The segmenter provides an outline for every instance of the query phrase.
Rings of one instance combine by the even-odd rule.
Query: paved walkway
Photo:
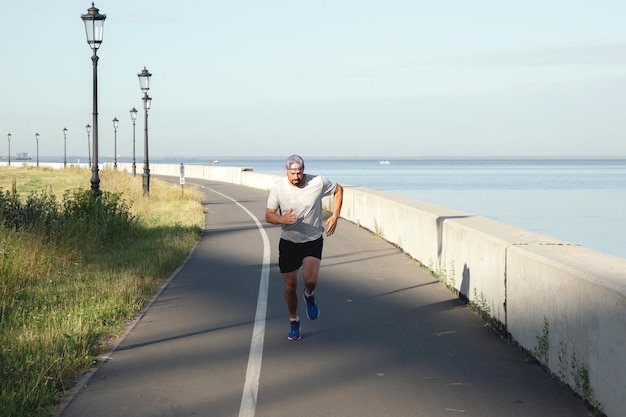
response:
[[[335,235],[325,240],[324,257],[317,294],[321,313],[317,321],[307,321],[301,302],[302,341],[287,341],[288,318],[282,297],[282,280],[276,264],[279,228],[263,222],[267,192],[211,181],[187,180],[202,185],[205,194],[206,222],[203,237],[190,257],[107,360],[61,408],[58,417],[254,416],[261,417],[323,416],[394,417],[398,416],[529,417],[579,417],[592,415],[584,405],[521,352],[496,335],[459,300],[398,249],[353,224],[341,220]]]

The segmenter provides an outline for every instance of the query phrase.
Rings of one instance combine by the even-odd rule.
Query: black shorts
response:
[[[288,273],[299,269],[302,265],[304,258],[310,256],[317,258],[321,260],[322,256],[323,239],[321,236],[319,239],[312,241],[301,243],[295,243],[281,238],[279,244],[279,268],[281,273]]]

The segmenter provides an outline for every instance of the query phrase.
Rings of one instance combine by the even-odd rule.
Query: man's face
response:
[[[301,164],[292,163],[289,168],[285,168],[288,178],[289,182],[293,185],[299,187],[303,183],[304,177],[304,168],[299,165]]]

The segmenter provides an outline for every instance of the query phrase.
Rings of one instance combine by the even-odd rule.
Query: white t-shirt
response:
[[[292,209],[297,216],[297,221],[290,225],[281,224],[281,238],[297,243],[302,243],[315,240],[322,236],[324,229],[322,221],[322,197],[334,194],[336,183],[322,176],[316,176],[305,174],[305,184],[300,187],[293,186],[286,177],[276,181],[270,192],[266,208],[277,210],[277,214],[281,215]]]

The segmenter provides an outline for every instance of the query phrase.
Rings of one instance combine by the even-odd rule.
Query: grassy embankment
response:
[[[188,186],[183,194],[179,186],[152,179],[150,196],[143,197],[141,177],[106,170],[100,171],[102,198],[97,201],[91,196],[88,170],[71,168],[63,170],[2,166],[0,170],[0,416],[48,416],[61,399],[63,392],[71,389],[83,370],[90,367],[160,286],[175,269],[180,266],[199,237],[204,218],[199,193]]]

